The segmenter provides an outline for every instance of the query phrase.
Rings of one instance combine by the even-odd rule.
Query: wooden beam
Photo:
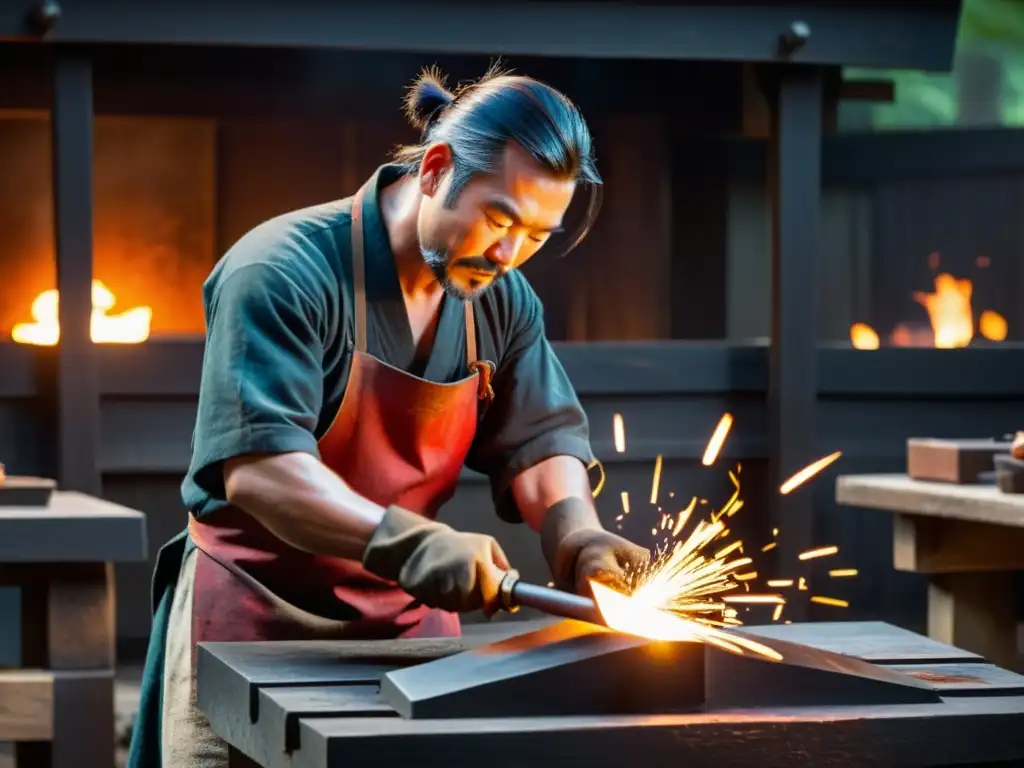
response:
[[[871,508],[930,517],[959,519],[981,524],[991,524],[1024,529],[1024,495],[1002,493],[995,485],[965,485],[913,480],[902,474],[852,475],[839,477],[836,482],[836,501],[840,504],[855,507]]]
[[[40,667],[53,670],[111,669],[115,667],[115,591],[113,565],[108,563],[77,563],[38,565],[0,565],[0,584],[15,584],[21,587],[22,667]]]
[[[92,65],[87,55],[73,50],[60,49],[55,64],[52,127],[54,214],[59,321],[61,336],[58,347],[56,373],[57,480],[62,488],[98,495],[101,484],[97,461],[99,433],[99,392],[96,361],[90,331],[92,303],[91,286],[93,267],[93,136]]]
[[[940,519],[908,514],[896,514],[894,518],[894,566],[898,571],[924,573],[984,572],[1024,570],[1024,527],[1018,528],[953,519]]]
[[[12,670],[0,670],[0,741],[43,741],[51,739],[53,734],[53,673],[39,670],[16,669]]]
[[[526,0],[494,0],[483,15],[474,0],[450,0],[441,5],[400,0],[379,0],[368,4],[325,3],[318,0],[249,0],[243,11],[236,3],[219,0],[185,0],[128,4],[121,0],[80,0],[45,33],[27,23],[26,0],[0,0],[0,38],[94,45],[102,43],[305,48],[340,48],[387,51],[421,51],[427,54],[468,54],[778,62],[792,60],[803,64],[922,69],[947,72],[952,64],[960,3],[955,0],[934,0],[928,3],[835,3],[667,2],[630,4],[584,0],[541,2]],[[798,49],[780,44],[797,21],[810,30]]]

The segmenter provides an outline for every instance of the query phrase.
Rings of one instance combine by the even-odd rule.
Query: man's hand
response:
[[[642,573],[650,558],[650,551],[620,536],[601,529],[583,529],[571,533],[560,542],[558,560],[575,565],[563,578],[578,594],[591,596],[590,580],[604,584],[620,592],[626,592],[630,586],[631,576]]]
[[[499,584],[510,566],[496,539],[481,534],[461,532],[393,505],[386,512],[380,524],[374,532],[363,556],[363,565],[369,571],[382,578],[397,582],[402,589],[429,607],[460,613],[480,609],[490,612],[499,604]]]
[[[542,546],[557,586],[562,589],[573,590],[582,595],[590,595],[589,580],[597,581],[624,592],[629,585],[631,575],[643,572],[650,559],[650,551],[600,527],[591,503],[577,497],[569,497],[554,504],[547,510],[541,532]]]

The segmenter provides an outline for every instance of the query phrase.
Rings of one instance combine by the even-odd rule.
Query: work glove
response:
[[[363,555],[363,565],[366,570],[382,578],[395,582],[410,595],[429,607],[460,613],[480,609],[492,614],[500,604],[499,585],[510,564],[495,538],[481,534],[460,532],[448,526],[396,506],[390,506],[372,536]]]
[[[642,574],[650,560],[650,550],[594,525],[595,514],[590,504],[582,499],[571,497],[554,504],[546,513],[541,532],[542,547],[557,587],[591,597],[590,580],[601,583],[621,592],[628,592],[631,582],[636,575]]]

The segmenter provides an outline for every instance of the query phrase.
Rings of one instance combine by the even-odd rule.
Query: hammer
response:
[[[578,620],[604,626],[606,623],[594,600],[564,591],[523,582],[518,571],[510,569],[503,578],[499,586],[499,592],[502,608],[510,613],[514,613],[522,607],[532,608],[553,616]]]

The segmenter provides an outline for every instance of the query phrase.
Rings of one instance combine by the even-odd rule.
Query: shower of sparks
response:
[[[625,438],[625,429],[622,415],[618,413],[613,415],[613,434],[614,446],[617,453],[624,453],[626,449]]]
[[[772,621],[780,621],[787,599],[775,589],[810,590],[806,576],[770,579],[764,582],[769,592],[759,594],[755,586],[760,576],[753,560],[745,555],[743,541],[731,538],[730,519],[743,508],[739,465],[727,473],[734,490],[724,505],[704,515],[693,515],[698,505],[708,505],[708,499],[693,497],[678,513],[657,507],[662,480],[663,456],[656,457],[649,502],[660,514],[651,530],[655,540],[650,564],[643,571],[631,573],[628,594],[620,594],[595,585],[595,599],[610,628],[656,639],[696,639],[736,653],[751,652],[780,659],[776,651],[720,630],[742,624],[737,611],[751,611],[751,606],[772,605]],[[780,487],[780,493],[788,494],[840,458],[840,451],[815,461],[795,474]],[[733,417],[726,413],[720,420],[704,452],[702,462],[706,467],[715,463],[733,424]],[[838,554],[838,546],[824,546],[798,554],[798,560],[805,561]],[[613,425],[616,451],[625,452],[625,429],[621,414],[614,414]],[[812,594],[811,603],[848,608],[848,601]],[[622,491],[622,511],[615,521],[619,522],[630,514],[629,493]],[[779,530],[774,527],[771,540],[758,548],[762,553],[776,549]],[[856,569],[830,569],[828,576],[837,578],[856,576]],[[674,499],[676,494],[668,491],[666,499]]]
[[[841,455],[841,451],[837,451],[814,462],[796,473],[783,483],[779,492],[784,495],[789,493],[794,490],[819,473],[838,459]]]
[[[709,466],[713,465],[717,458],[725,441],[733,422],[732,414],[724,413],[716,427],[706,447],[702,460],[703,466]]]

